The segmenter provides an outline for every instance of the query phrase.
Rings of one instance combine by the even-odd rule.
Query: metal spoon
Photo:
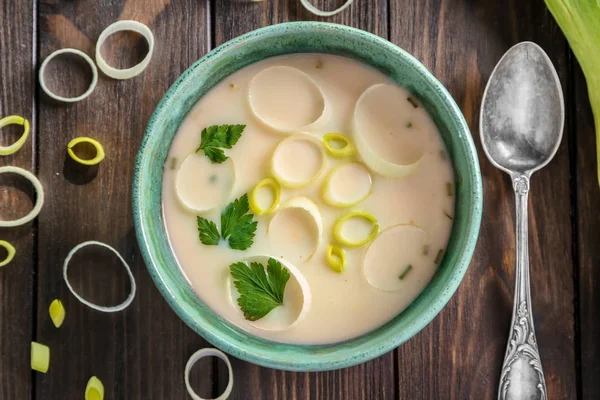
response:
[[[509,174],[512,180],[516,203],[516,286],[511,329],[500,379],[498,399],[547,399],[547,391],[536,339],[532,314],[529,275],[527,203],[530,177],[533,173],[548,164],[558,149],[562,136],[564,121],[564,102],[559,78],[548,56],[538,45],[530,42],[522,42],[512,47],[502,58],[492,73],[483,96],[480,120],[480,132],[483,149],[492,164]]]

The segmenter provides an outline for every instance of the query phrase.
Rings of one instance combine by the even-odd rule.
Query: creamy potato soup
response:
[[[312,344],[331,343],[353,338],[379,327],[400,313],[416,298],[432,278],[443,257],[452,226],[454,210],[454,174],[438,130],[418,99],[375,69],[350,59],[324,54],[298,54],[271,58],[247,67],[229,76],[205,95],[190,112],[175,137],[166,161],[162,192],[164,218],[171,245],[181,269],[202,301],[227,321],[255,335],[280,342]]]

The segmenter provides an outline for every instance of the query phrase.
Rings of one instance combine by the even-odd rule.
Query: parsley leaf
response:
[[[214,125],[202,130],[201,135],[201,142],[196,152],[202,150],[212,163],[222,163],[228,159],[223,150],[224,149],[230,149],[236,144],[245,128],[247,125]]]
[[[262,318],[278,306],[282,305],[285,287],[290,277],[289,271],[273,258],[269,258],[267,266],[267,274],[263,264],[256,262],[252,262],[248,267],[244,262],[240,262],[230,265],[230,271],[234,284],[240,295],[238,299],[238,303],[246,319],[251,321],[255,321]]]
[[[249,213],[248,195],[244,194],[243,196],[235,200],[226,207],[221,214],[221,233],[219,234],[216,224],[201,217],[197,217],[199,236],[201,242],[206,245],[217,245],[220,237],[227,240],[231,249],[240,250],[245,250],[252,246],[257,226],[257,221],[253,221],[254,214]]]
[[[198,228],[200,241],[206,245],[217,245],[219,241],[220,236],[217,227],[215,223],[204,218],[197,216],[197,222]]]

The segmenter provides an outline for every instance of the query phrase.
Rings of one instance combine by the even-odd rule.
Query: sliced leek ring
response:
[[[8,146],[0,146],[0,156],[5,156],[13,154],[22,148],[27,139],[29,135],[30,129],[29,121],[21,116],[11,115],[0,119],[0,129],[6,126],[14,124],[23,126],[23,132],[21,136],[17,141],[12,144]]]
[[[322,186],[322,197],[325,203],[329,205],[342,208],[354,206],[362,202],[370,195],[372,187],[372,181],[370,173],[362,163],[356,162],[349,163],[340,165],[332,169],[326,177]],[[335,193],[335,186],[341,185],[344,190],[349,189],[353,190],[352,197],[344,199],[340,199]],[[353,171],[355,176],[344,176],[343,173],[352,174]],[[336,183],[337,180],[341,180],[343,182]]]
[[[62,303],[59,299],[54,299],[51,303],[49,307],[49,314],[54,325],[57,329],[63,324],[66,314],[65,309]]]
[[[270,177],[264,179],[255,185],[255,187],[250,191],[249,196],[249,206],[252,212],[256,215],[260,215],[267,214],[273,211],[278,205],[280,201],[281,193],[281,187],[279,183],[276,179]],[[265,209],[262,208],[259,203],[257,198],[260,189],[267,187],[272,191],[273,196],[273,200],[271,205]]]
[[[335,223],[333,229],[333,236],[337,242],[346,247],[360,247],[372,241],[379,233],[379,224],[376,218],[370,213],[362,211],[353,211],[340,217]],[[362,218],[372,223],[373,226],[371,232],[363,239],[356,241],[352,241],[345,238],[342,231],[345,223],[349,220],[354,218]]]
[[[272,174],[284,188],[300,188],[309,185],[319,178],[325,167],[326,155],[322,145],[317,139],[308,135],[302,134],[288,137],[279,143],[275,149],[271,161],[271,170]],[[290,160],[300,163],[303,168],[311,168],[307,171],[306,176],[289,176],[282,169],[280,164],[284,165],[290,162]],[[300,142],[305,142],[304,148],[297,146],[295,150],[292,146]],[[315,155],[319,158],[314,163],[310,161]],[[311,151],[317,152],[311,156]],[[308,147],[314,148],[308,151]]]
[[[300,196],[299,197],[295,197],[288,200],[281,205],[278,210],[269,223],[267,230],[267,234],[270,235],[273,233],[273,225],[277,218],[281,216],[284,211],[290,209],[298,209],[303,211],[311,217],[317,230],[314,246],[311,253],[305,258],[305,261],[309,261],[317,251],[321,244],[323,239],[323,220],[319,208],[313,201],[306,197]]]
[[[89,380],[86,386],[85,395],[85,400],[104,400],[104,386],[102,382],[96,376],[92,376]]]
[[[328,133],[323,136],[323,144],[327,153],[333,157],[338,158],[345,158],[354,156],[356,153],[356,149],[354,145],[346,135],[339,133]],[[338,148],[332,146],[332,142],[341,142],[342,146]]]
[[[266,268],[269,257],[281,263],[281,265],[289,270],[291,276],[286,286],[284,294],[284,302],[282,306],[277,307],[264,317],[255,321],[246,320],[237,302],[239,295],[233,283],[230,275],[228,275],[227,282],[227,288],[232,306],[238,311],[242,319],[252,326],[260,330],[267,331],[283,331],[289,329],[294,326],[304,318],[311,308],[312,302],[311,288],[303,273],[292,263],[282,258],[268,255],[257,255],[241,260],[246,263],[257,262],[263,264]],[[295,304],[294,299],[301,299],[302,304]]]
[[[195,393],[190,383],[190,375],[192,367],[202,358],[211,357],[216,357],[224,361],[228,370],[228,382],[223,393],[212,400],[226,400],[229,398],[233,388],[234,380],[232,365],[226,354],[215,348],[204,348],[195,352],[189,359],[186,364],[184,374],[185,385],[188,393],[193,400],[208,400],[201,397]]]
[[[399,91],[403,89],[387,84],[377,84],[368,88],[359,98],[355,106],[353,121],[353,136],[358,153],[367,166],[375,172],[383,176],[394,178],[404,177],[412,173],[419,165],[423,155],[425,144],[414,161],[406,164],[401,164],[392,162],[379,155],[371,146],[366,138],[369,133],[366,128],[362,127],[360,115],[368,109],[367,105],[370,99],[385,95],[390,91]],[[392,102],[386,102],[385,106],[394,109],[402,107],[412,107],[408,101],[404,101],[399,104],[392,104]]]
[[[279,133],[309,133],[309,127],[322,118],[326,110],[326,101],[323,93],[316,83],[305,73],[295,68],[287,66],[274,66],[262,70],[253,77],[248,88],[248,101],[251,112],[261,123]],[[314,110],[307,109],[300,113],[298,107],[311,104],[317,105]],[[288,102],[281,100],[294,95],[294,102]],[[285,121],[277,117],[285,114]],[[264,102],[265,106],[260,105]]]
[[[333,244],[329,244],[327,250],[326,257],[328,264],[333,271],[340,273],[344,271],[346,262],[345,253],[344,249]]]
[[[381,232],[378,236],[366,249],[363,260],[363,274],[368,283],[376,289],[389,292],[401,290],[414,291],[415,296],[420,289],[414,286],[416,281],[427,282],[430,277],[422,274],[432,270],[435,255],[427,250],[431,244],[431,239],[428,233],[418,226],[411,224],[398,224],[390,227]]]
[[[5,259],[1,260],[0,261],[0,267],[7,265],[13,260],[16,253],[16,250],[12,244],[6,241],[2,240],[0,240],[0,247],[3,247],[6,251],[7,254]]]
[[[235,166],[231,158],[220,164],[212,164],[208,158],[201,152],[195,152],[188,155],[179,167],[176,174],[175,183],[175,191],[180,204],[188,211],[194,213],[204,213],[219,207],[228,202],[232,193],[236,178]]]

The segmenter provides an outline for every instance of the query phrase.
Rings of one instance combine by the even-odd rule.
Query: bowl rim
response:
[[[150,118],[136,158],[136,165],[133,182],[133,209],[135,230],[142,257],[155,284],[168,304],[187,325],[211,344],[236,357],[261,366],[290,371],[325,371],[353,366],[376,358],[393,350],[419,332],[435,318],[455,293],[464,276],[472,258],[479,233],[483,207],[481,174],[476,150],[470,130],[460,109],[448,91],[433,75],[430,71],[413,56],[398,46],[376,35],[359,29],[332,23],[309,21],[283,23],[260,28],[237,37],[215,48],[195,62],[177,78],[159,102]],[[472,202],[463,233],[466,239],[462,247],[458,248],[459,256],[446,283],[425,307],[420,317],[415,319],[402,330],[382,343],[376,340],[369,340],[360,344],[359,350],[340,358],[332,357],[322,357],[317,353],[301,361],[270,357],[267,350],[263,353],[251,352],[244,348],[244,344],[235,338],[222,336],[214,332],[213,324],[203,318],[199,321],[186,312],[165,280],[167,278],[158,266],[155,250],[148,245],[151,240],[143,222],[142,202],[143,172],[140,166],[150,137],[159,127],[155,126],[159,115],[177,91],[179,85],[205,64],[211,62],[222,53],[236,48],[248,40],[277,34],[284,28],[298,29],[292,33],[297,33],[308,30],[349,34],[358,38],[375,42],[385,50],[401,57],[439,93],[457,120],[460,135],[469,158]],[[340,351],[344,350],[343,344],[351,342],[354,338],[346,342],[318,345],[283,344],[297,348],[328,348],[342,345]],[[282,344],[259,338],[265,341],[264,347],[274,343],[276,347]],[[243,331],[246,335],[255,336],[250,333]]]

